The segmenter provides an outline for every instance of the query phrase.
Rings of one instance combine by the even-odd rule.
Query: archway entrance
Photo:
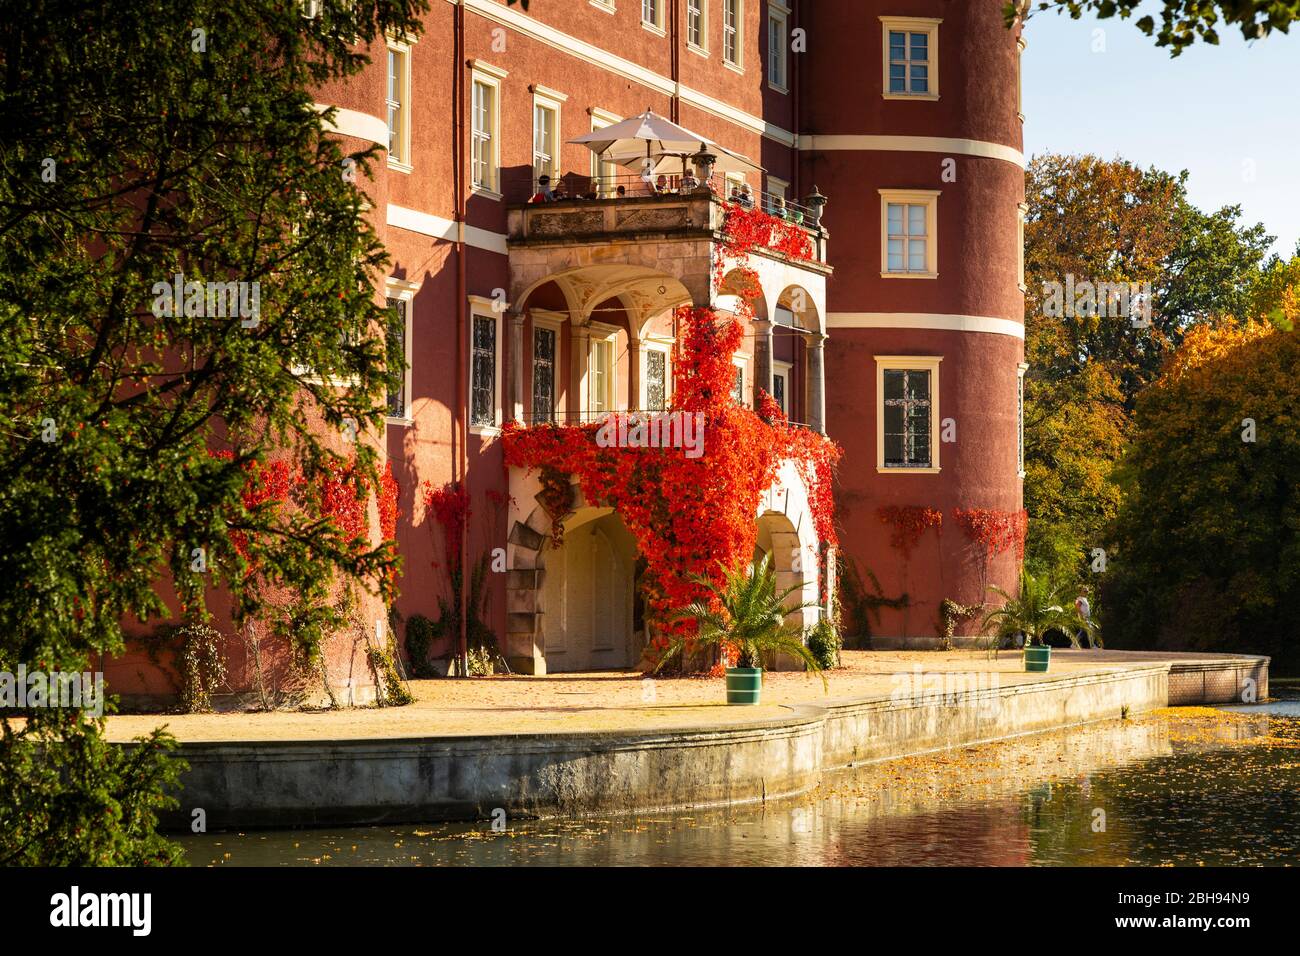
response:
[[[637,547],[634,539],[612,508],[580,508],[564,522],[564,543],[557,549],[549,548],[543,553],[544,573],[541,592],[540,641],[548,672],[628,668],[635,664],[640,652],[633,625],[633,609]]]

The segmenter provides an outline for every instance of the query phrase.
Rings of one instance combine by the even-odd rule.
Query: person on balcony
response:
[[[556,183],[552,192],[551,201],[561,201],[569,198],[567,194],[567,188],[564,179],[560,178]]]
[[[538,177],[537,183],[538,185],[538,191],[530,198],[530,203],[539,203],[555,201],[556,197],[551,187],[549,174]]]
[[[744,183],[741,187],[738,202],[743,208],[750,209],[754,208],[754,199],[752,194],[750,184]]]

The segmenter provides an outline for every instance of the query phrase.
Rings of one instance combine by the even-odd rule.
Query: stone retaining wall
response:
[[[1101,673],[1049,675],[1029,683],[956,688],[912,686],[902,679],[892,696],[790,706],[789,716],[714,727],[648,732],[567,733],[448,738],[184,744],[180,751],[189,764],[179,810],[166,822],[187,828],[193,808],[204,808],[210,829],[486,819],[500,808],[509,816],[617,814],[747,803],[794,795],[816,786],[822,772],[864,762],[989,741],[1137,713],[1166,705],[1240,699],[1241,680],[1255,679],[1262,697],[1267,691],[1267,658],[1157,662]]]

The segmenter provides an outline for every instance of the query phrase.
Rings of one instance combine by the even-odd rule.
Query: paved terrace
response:
[[[715,728],[790,716],[792,705],[807,703],[823,705],[840,699],[888,698],[899,685],[899,674],[970,675],[987,688],[995,678],[999,687],[1197,662],[1220,666],[1240,656],[1092,650],[1054,650],[1049,674],[1025,674],[1018,651],[1002,651],[995,661],[982,651],[844,651],[844,667],[827,673],[828,690],[816,676],[793,672],[765,673],[761,707],[727,707],[723,680],[702,678],[659,678],[649,682],[636,672],[593,672],[534,677],[499,676],[469,680],[419,680],[410,685],[416,700],[406,707],[350,709],[335,711],[173,715],[121,715],[108,718],[109,739],[124,741],[164,724],[181,742],[314,741],[636,731]]]

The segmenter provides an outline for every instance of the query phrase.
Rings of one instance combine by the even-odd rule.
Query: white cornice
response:
[[[438,239],[453,242],[457,241],[457,223],[452,220],[389,203],[387,207],[386,224]],[[466,225],[464,231],[466,244],[505,256],[508,250],[505,235],[480,228]]]
[[[1026,162],[1022,151],[1001,144],[984,141],[956,138],[889,135],[809,135],[800,136],[799,149],[807,151],[890,151],[946,153],[996,159],[1012,163],[1024,170]]]
[[[906,313],[830,312],[827,317],[827,327],[844,329],[865,328],[894,329],[915,329],[945,331],[976,332],[1005,335],[1020,339],[1024,338],[1023,324],[1016,321],[994,317],[953,314]]]
[[[358,111],[340,107],[332,107],[335,111],[333,123],[322,121],[327,131],[373,142],[387,147],[389,139],[388,125],[384,119]],[[319,114],[331,108],[328,104],[315,103],[314,107]]]

